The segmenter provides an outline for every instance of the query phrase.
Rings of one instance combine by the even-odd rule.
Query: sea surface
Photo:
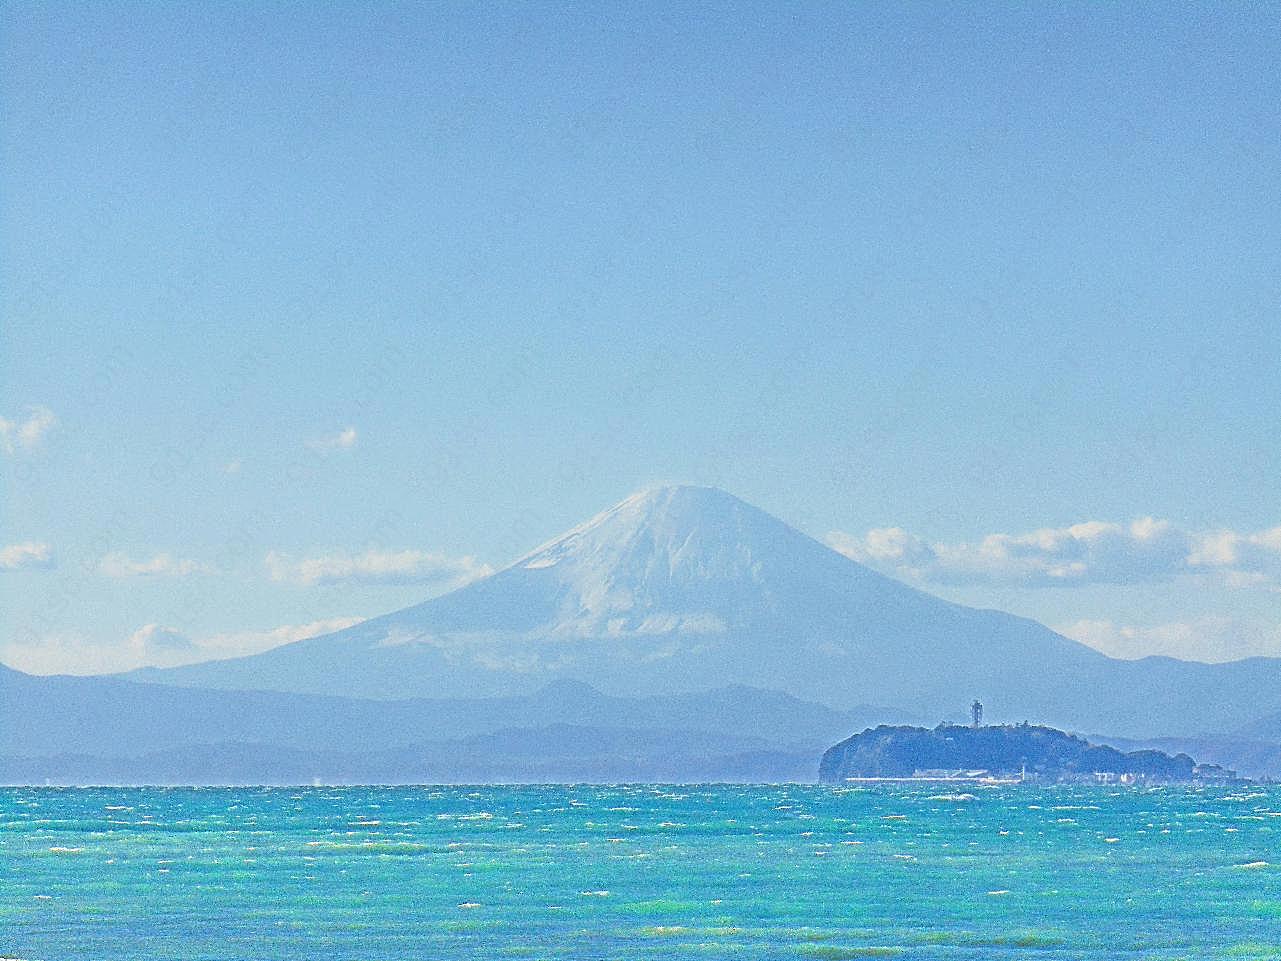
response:
[[[0,789],[0,957],[36,961],[154,959],[582,959],[1031,958],[1256,959],[1281,957],[1281,788],[1156,789],[882,786],[867,789],[716,785],[250,789]]]

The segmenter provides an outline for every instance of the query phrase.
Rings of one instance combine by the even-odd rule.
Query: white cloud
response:
[[[223,467],[223,472],[230,475],[237,474],[241,471],[243,465],[241,459],[234,459],[225,463]]]
[[[1131,659],[1154,655],[1163,655],[1188,660],[1221,662],[1256,656],[1281,657],[1281,625],[1219,616],[1209,616],[1190,621],[1144,626],[1121,625],[1108,620],[1082,620],[1054,627],[1058,632],[1114,657]]]
[[[66,673],[83,675],[120,672],[147,666],[167,667],[259,653],[295,641],[344,629],[360,622],[362,618],[340,617],[296,625],[286,625],[270,629],[220,633],[193,640],[181,631],[154,623],[143,626],[121,642],[92,641],[80,635],[64,634],[0,646],[0,661],[16,669],[38,674]]]
[[[46,406],[29,407],[26,418],[14,421],[0,416],[0,445],[9,453],[13,453],[20,448],[29,449],[38,445],[44,436],[56,423],[56,417]]]
[[[208,566],[192,560],[172,557],[169,553],[159,553],[146,560],[134,560],[121,552],[113,552],[104,556],[99,564],[99,572],[106,576],[114,578],[143,577],[178,577],[212,572]]]
[[[898,527],[872,529],[862,538],[842,532],[831,532],[826,539],[829,545],[841,553],[866,563],[917,570],[932,563],[936,555],[931,545],[922,539]]]
[[[355,445],[358,439],[357,430],[353,427],[349,426],[333,434],[314,439],[307,444],[314,450],[323,453],[341,449],[349,449]]]
[[[387,551],[369,550],[359,554],[335,552],[299,559],[295,559],[286,554],[271,551],[264,560],[271,580],[308,586],[344,583],[383,584],[445,584],[453,588],[491,573],[491,568],[472,557],[453,558],[438,554],[415,550]]]
[[[46,569],[53,566],[52,550],[48,544],[35,542],[14,543],[0,549],[0,570],[15,570]]]
[[[1189,564],[1195,567],[1230,569],[1245,572],[1259,572],[1273,570],[1281,565],[1281,525],[1267,530],[1244,534],[1228,530],[1222,530],[1204,533],[1196,536],[1193,549],[1188,558]]]
[[[135,632],[126,643],[126,647],[136,652],[148,663],[158,659],[162,660],[172,653],[185,653],[194,650],[195,646],[189,637],[173,629],[153,623],[146,625]]]
[[[361,622],[364,618],[354,617],[340,617],[315,621],[299,625],[286,625],[266,631],[233,633],[216,635],[206,642],[206,646],[230,649],[243,653],[250,653],[268,649],[288,643],[341,630]]]
[[[1272,585],[1281,574],[1281,527],[1246,535],[1228,531],[1200,533],[1183,530],[1164,520],[1144,516],[1128,524],[1092,520],[1060,528],[1045,528],[1022,534],[991,533],[974,542],[947,543],[931,542],[897,527],[871,530],[861,537],[837,531],[825,538],[830,546],[853,559],[907,579],[944,584],[992,583],[1025,586],[1059,586],[1095,583],[1126,584],[1164,580],[1180,575],[1212,573],[1228,586]]]

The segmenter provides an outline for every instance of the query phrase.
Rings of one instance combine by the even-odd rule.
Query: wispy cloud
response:
[[[195,649],[195,645],[190,638],[178,631],[152,622],[144,626],[132,634],[126,643],[127,648],[137,653],[144,663],[149,663],[157,659],[164,660],[168,655],[189,653]]]
[[[47,569],[53,567],[53,554],[49,544],[36,542],[14,543],[0,548],[0,570],[16,570]]]
[[[1188,559],[1189,564],[1195,567],[1228,569],[1249,573],[1261,573],[1275,570],[1281,560],[1281,525],[1273,528],[1252,533],[1241,533],[1228,530],[1219,530],[1203,533],[1195,537]]]
[[[1281,657],[1281,625],[1221,616],[1210,616],[1187,621],[1148,625],[1122,625],[1109,620],[1083,620],[1055,626],[1058,632],[1114,657],[1133,659],[1153,655],[1162,655],[1189,660],[1221,662],[1256,656]]]
[[[13,453],[19,449],[29,449],[38,446],[46,433],[56,425],[57,419],[49,407],[35,406],[27,409],[26,417],[19,419],[11,419],[0,417],[0,444],[7,453]]]
[[[1281,574],[1281,527],[1248,534],[1225,530],[1202,532],[1185,530],[1165,520],[1144,517],[1127,524],[1092,520],[1060,528],[1045,528],[1022,534],[991,533],[974,542],[947,543],[931,541],[897,527],[874,529],[861,536],[835,531],[825,538],[830,546],[851,558],[906,579],[943,584],[993,583],[1026,586],[1061,586],[1093,583],[1126,584],[1159,581],[1186,574],[1213,574],[1229,586],[1275,586]]]
[[[250,631],[215,635],[202,644],[208,648],[234,652],[234,656],[266,650],[289,643],[345,629],[361,622],[363,617],[339,617],[314,621],[298,625],[287,625],[264,631]]]
[[[333,434],[316,438],[308,442],[308,446],[318,452],[323,453],[352,448],[358,440],[358,434],[354,427],[349,426]]]
[[[209,566],[193,560],[173,557],[170,553],[160,553],[143,560],[135,560],[120,552],[113,552],[104,556],[99,563],[99,573],[114,578],[145,577],[179,577],[203,573],[209,573],[213,570]]]
[[[285,625],[265,630],[251,630],[221,633],[195,639],[174,628],[155,623],[145,625],[123,640],[114,642],[96,641],[74,634],[51,635],[39,639],[0,645],[0,661],[16,669],[38,674],[95,674],[119,672],[148,666],[167,667],[259,653],[288,643],[344,629],[360,622],[361,618],[339,617],[295,625]]]
[[[270,552],[264,560],[271,580],[308,586],[346,583],[383,584],[445,584],[453,588],[491,573],[492,568],[469,556],[457,558],[416,550],[385,551],[369,550],[355,555],[340,551],[296,559],[284,553]]]

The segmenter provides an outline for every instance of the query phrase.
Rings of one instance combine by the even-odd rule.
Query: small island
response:
[[[1026,724],[965,726],[944,723],[933,729],[907,726],[880,726],[852,736],[828,749],[820,762],[819,778],[824,784],[866,780],[935,780],[939,781],[1144,784],[1234,779],[1234,773],[1210,764],[1199,766],[1186,754],[1171,755],[1155,750],[1125,752],[1049,727]]]

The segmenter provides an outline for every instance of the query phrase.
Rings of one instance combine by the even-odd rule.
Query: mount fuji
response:
[[[613,696],[672,695],[731,685],[778,691],[839,709],[878,703],[927,717],[958,717],[975,697],[985,702],[993,719],[1024,720],[1140,737],[1230,730],[1281,708],[1281,660],[1256,659],[1212,666],[1163,658],[1115,660],[1022,617],[949,603],[875,572],[731,495],[713,488],[662,487],[634,495],[487,577],[432,600],[332,633],[243,658],[132,673],[131,678],[162,684],[225,689],[252,689],[386,699],[524,696],[558,679],[584,682]]]

